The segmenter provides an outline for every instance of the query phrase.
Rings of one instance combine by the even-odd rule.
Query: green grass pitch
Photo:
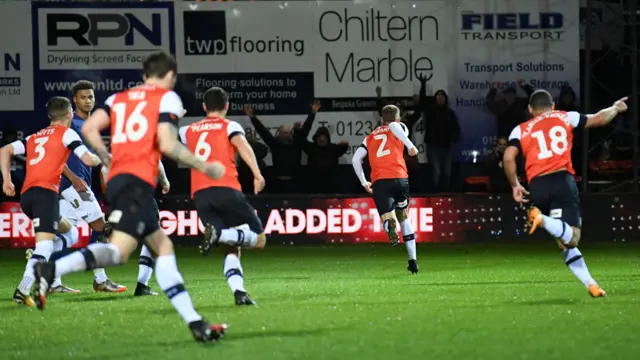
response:
[[[242,257],[247,288],[259,307],[236,307],[222,273],[222,254],[213,253],[206,259],[192,250],[179,250],[178,262],[196,307],[208,320],[230,324],[227,336],[218,344],[199,345],[193,341],[187,328],[164,296],[133,298],[132,293],[137,274],[137,260],[134,255],[128,265],[107,270],[112,279],[130,286],[129,292],[117,295],[95,294],[91,291],[92,273],[73,274],[64,280],[67,284],[82,290],[82,294],[52,295],[44,312],[13,305],[11,296],[22,275],[24,264],[24,252],[0,252],[0,288],[5,299],[0,304],[0,359],[254,359],[258,360],[277,359],[417,359],[640,359],[640,244],[618,243],[583,246],[582,250],[592,273],[609,295],[606,299],[592,299],[564,265],[554,243],[541,244],[441,245],[422,244],[418,247],[421,272],[416,276],[408,275],[404,248],[386,245],[336,246],[272,246],[263,251],[246,251]],[[154,278],[151,284],[158,291]]]

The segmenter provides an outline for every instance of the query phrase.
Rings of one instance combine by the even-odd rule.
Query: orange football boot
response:
[[[530,226],[529,234],[531,235],[538,227],[542,225],[543,221],[543,219],[541,211],[536,207],[531,207],[528,212],[528,220],[531,227]]]
[[[594,298],[601,297],[606,297],[607,295],[607,293],[596,284],[593,284],[588,287],[589,294]]]

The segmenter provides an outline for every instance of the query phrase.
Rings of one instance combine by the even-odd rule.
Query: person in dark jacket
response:
[[[510,183],[505,175],[502,161],[504,153],[504,151],[508,145],[507,137],[502,136],[498,138],[495,146],[492,152],[485,157],[485,166],[489,179],[490,192],[495,193],[511,193],[511,188]]]
[[[318,128],[313,136],[312,141],[308,141],[307,137],[313,125],[314,117],[308,117],[295,136],[296,141],[307,155],[308,158],[305,183],[308,187],[308,191],[312,193],[327,194],[338,192],[340,179],[337,178],[339,158],[345,154],[348,150],[349,145],[347,141],[342,141],[336,144],[331,142],[331,138],[329,129],[323,126]],[[316,111],[320,108],[320,103],[316,101],[312,106],[312,110]]]
[[[267,183],[267,188],[270,192],[277,193],[296,193],[300,191],[299,186],[299,174],[301,163],[301,147],[299,143],[294,142],[294,138],[299,130],[296,128],[292,129],[284,124],[279,127],[275,136],[270,131],[255,115],[253,110],[249,105],[244,108],[245,114],[250,117],[252,123],[257,133],[263,140],[270,150],[272,155],[273,169],[272,178]],[[313,121],[317,110],[312,107],[312,111],[309,115],[307,119]]]
[[[528,98],[533,92],[533,88],[525,83],[522,79],[517,83],[527,94],[527,98],[519,98],[516,94],[516,89],[509,87],[505,88],[502,93],[504,99],[497,99],[498,89],[502,84],[498,82],[495,83],[495,87],[490,90],[486,98],[486,102],[489,109],[496,117],[497,129],[497,136],[508,136],[515,127],[527,120],[528,116],[527,114]]]
[[[450,191],[451,185],[452,153],[452,145],[460,139],[460,126],[455,112],[449,107],[448,96],[444,90],[439,90],[434,94],[435,104],[426,107],[426,112],[422,119],[425,132],[425,142],[427,146],[427,156],[431,170],[433,191],[444,192]]]

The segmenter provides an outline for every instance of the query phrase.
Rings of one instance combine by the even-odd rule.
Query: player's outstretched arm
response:
[[[96,166],[102,163],[109,167],[111,166],[111,157],[107,150],[100,134],[101,131],[107,128],[110,124],[110,115],[103,109],[100,108],[95,110],[87,121],[83,124],[82,133],[86,142],[95,152],[100,161],[96,163],[92,153],[87,156],[88,162],[81,158],[85,164],[92,166]],[[89,164],[92,160],[95,164]]]
[[[586,115],[587,121],[585,125],[586,128],[599,127],[605,126],[613,120],[618,114],[626,111],[627,109],[626,101],[628,100],[628,97],[625,97],[615,102],[612,106],[601,110],[595,114]]]
[[[263,190],[265,185],[265,181],[263,177],[259,168],[255,154],[252,148],[246,139],[244,135],[238,133],[230,139],[231,144],[237,149],[238,153],[241,158],[250,169],[254,177],[254,191],[256,195]]]
[[[6,145],[0,149],[0,167],[2,174],[4,184],[5,183],[11,182],[11,158],[15,153],[15,148],[13,144],[14,143]],[[22,143],[18,146],[25,147]]]
[[[363,160],[367,155],[367,150],[365,146],[360,146],[353,155],[352,160],[352,165],[354,169],[356,175],[361,184],[367,191],[367,192],[371,192],[370,185],[371,185],[366,179],[362,165]]]
[[[180,163],[201,172],[214,179],[219,179],[224,173],[224,167],[219,163],[215,163],[207,164],[200,160],[181,143],[178,139],[178,132],[175,125],[163,122],[159,124],[157,129],[158,143],[160,151],[167,156]]]

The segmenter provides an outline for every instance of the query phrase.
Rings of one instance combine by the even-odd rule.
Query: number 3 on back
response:
[[[379,135],[374,135],[374,139],[377,140],[381,140],[381,142],[376,153],[377,158],[378,157],[382,157],[390,154],[392,152],[388,149],[384,149],[387,141],[387,135],[383,134],[377,134]]]

